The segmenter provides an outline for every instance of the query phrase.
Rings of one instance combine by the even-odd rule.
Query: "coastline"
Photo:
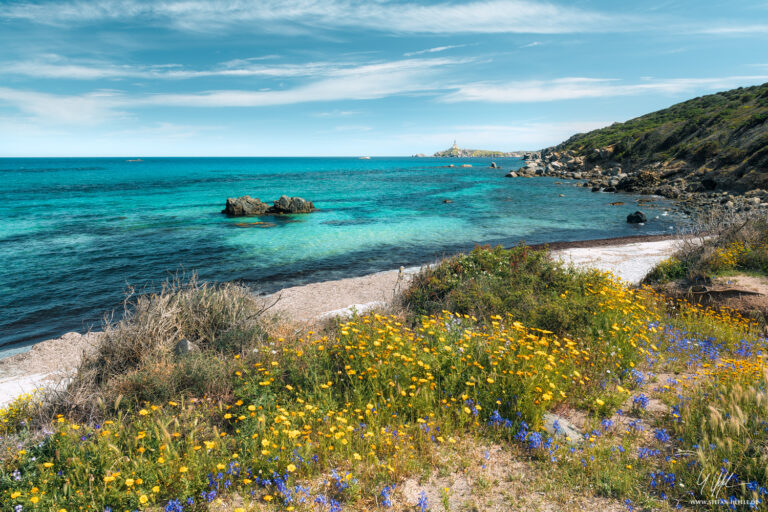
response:
[[[386,306],[391,303],[397,292],[407,286],[412,278],[423,266],[394,269],[356,277],[325,281],[285,288],[264,298],[267,303],[279,298],[271,311],[288,318],[296,323],[307,325],[333,317],[350,315],[354,311],[361,313]],[[626,281],[636,284],[654,265],[674,252],[681,237],[674,235],[643,235],[635,237],[624,237],[531,245],[535,248],[548,247],[556,258],[571,265],[609,270]],[[0,359],[0,407],[23,393],[28,393],[41,386],[52,385],[71,374],[79,363],[82,353],[97,342],[99,332],[81,333],[69,332],[58,338],[37,343],[28,351]]]

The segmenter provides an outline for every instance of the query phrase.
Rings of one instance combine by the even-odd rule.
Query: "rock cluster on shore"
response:
[[[224,210],[221,212],[233,217],[281,214],[309,213],[315,210],[314,204],[300,197],[290,197],[283,195],[278,200],[274,201],[272,206],[259,200],[248,195],[235,198],[228,198]]]
[[[768,213],[768,191],[762,189],[742,190],[726,188],[727,184],[713,182],[710,177],[697,173],[689,173],[682,162],[660,162],[635,168],[627,166],[613,159],[612,146],[594,150],[589,156],[577,156],[574,152],[549,149],[524,154],[525,164],[521,169],[507,173],[507,177],[522,177],[545,176],[566,179],[581,180],[580,186],[589,188],[595,192],[627,192],[656,195],[678,200],[679,210],[689,214],[716,207],[730,211],[748,211],[759,209]]]

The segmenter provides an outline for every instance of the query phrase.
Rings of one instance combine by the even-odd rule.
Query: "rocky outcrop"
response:
[[[543,176],[579,180],[579,185],[597,192],[630,192],[636,194],[656,195],[676,200],[674,208],[682,213],[694,215],[709,212],[714,208],[735,212],[759,210],[768,214],[768,191],[759,187],[743,193],[737,190],[726,190],[724,183],[713,179],[706,173],[693,171],[682,161],[659,162],[640,166],[614,161],[615,151],[610,147],[596,149],[586,156],[578,155],[575,151],[552,148],[524,154],[524,167],[508,173],[508,177],[524,177]]]
[[[274,206],[269,209],[267,213],[297,214],[295,213],[310,213],[315,210],[313,203],[300,197],[289,197],[284,195],[274,202]]]
[[[294,197],[282,196],[270,206],[257,198],[253,198],[247,195],[236,198],[228,198],[224,210],[221,211],[229,216],[236,217],[278,214],[286,214],[309,213],[315,210],[313,203],[300,197]]]
[[[252,198],[247,195],[236,198],[228,198],[226,202],[225,209],[221,212],[231,216],[235,217],[246,216],[252,216],[265,214],[269,208],[267,204],[262,202],[257,198]]]
[[[635,212],[627,216],[627,223],[632,224],[638,224],[647,222],[647,219],[644,213],[640,211]]]

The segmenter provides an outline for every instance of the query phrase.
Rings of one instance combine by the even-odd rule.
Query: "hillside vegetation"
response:
[[[692,99],[634,119],[582,134],[577,134],[551,150],[566,152],[594,161],[609,160],[619,163],[627,172],[660,163],[668,173],[667,178],[676,174],[699,176],[705,189],[721,188],[742,191],[758,188],[768,188],[768,84],[735,89]]]

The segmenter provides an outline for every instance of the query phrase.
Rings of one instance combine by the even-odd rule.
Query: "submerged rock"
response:
[[[633,224],[644,223],[648,220],[647,219],[644,213],[640,211],[635,212],[627,216],[627,223]]]

